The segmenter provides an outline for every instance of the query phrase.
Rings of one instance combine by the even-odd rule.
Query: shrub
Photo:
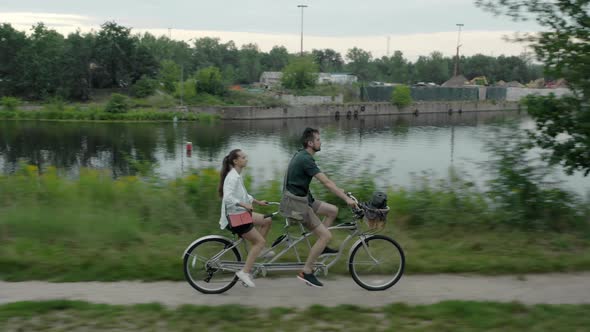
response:
[[[317,74],[314,74],[319,70],[311,58],[305,57],[303,58],[297,58],[284,68],[281,80],[283,87],[290,89],[302,90],[314,87],[317,83]]]
[[[410,105],[413,101],[411,95],[411,91],[409,87],[405,85],[401,85],[394,88],[392,95],[392,103],[398,107],[398,108],[402,108]]]
[[[120,94],[114,93],[116,94],[112,94],[111,98],[105,107],[105,111],[108,113],[125,113],[130,109],[130,105],[129,100],[126,96]]]
[[[197,74],[197,80],[195,88],[197,93],[205,93],[218,96],[223,96],[226,92],[226,88],[225,88],[220,70],[216,67],[208,67],[200,70]]]
[[[158,85],[157,81],[148,77],[144,75],[133,85],[131,89],[131,93],[136,97],[142,98],[150,96],[154,94]]]
[[[21,104],[21,102],[19,98],[5,96],[0,99],[0,105],[2,105],[4,109],[5,110],[9,111],[13,111],[17,109]]]

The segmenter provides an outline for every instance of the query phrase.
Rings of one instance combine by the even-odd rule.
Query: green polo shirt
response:
[[[311,154],[304,149],[302,149],[295,154],[290,163],[287,171],[286,188],[288,191],[295,195],[303,197],[308,196],[310,205],[314,200],[309,190],[309,186],[312,179],[315,175],[321,172],[314,159]]]

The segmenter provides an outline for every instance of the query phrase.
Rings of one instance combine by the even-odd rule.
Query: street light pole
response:
[[[300,56],[304,55],[303,54],[303,12],[304,8],[309,7],[306,5],[299,5],[296,7],[301,8],[301,41],[300,52]]]
[[[457,27],[458,25],[458,38],[456,52],[456,56],[454,68],[454,77],[458,75],[459,67],[458,62],[459,64],[459,49],[461,45],[460,44],[460,40],[461,28],[465,25],[463,24],[456,24]]]

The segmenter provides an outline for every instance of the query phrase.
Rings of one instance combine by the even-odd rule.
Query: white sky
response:
[[[283,45],[291,52],[298,52],[300,47],[301,11],[296,5],[303,4],[309,5],[304,10],[304,50],[332,48],[345,55],[347,50],[356,46],[371,52],[375,58],[387,54],[388,35],[390,53],[400,49],[410,61],[436,50],[448,56],[454,55],[459,31],[455,23],[464,23],[461,34],[461,54],[470,55],[480,53],[488,55],[518,55],[524,51],[524,45],[504,41],[503,37],[519,33],[539,31],[539,27],[533,22],[515,23],[504,17],[497,17],[476,7],[473,0],[412,0],[406,1],[368,0],[362,1],[338,0],[312,0],[302,1],[280,0],[223,0],[219,1],[149,0],[109,0],[95,1],[51,0],[0,0],[0,23],[9,23],[17,29],[28,32],[33,24],[41,22],[63,34],[79,29],[83,32],[100,29],[100,24],[111,20],[139,32],[148,31],[156,35],[170,35],[174,39],[187,40],[206,36],[218,37],[224,42],[232,40],[239,46],[248,43],[255,43],[264,51],[268,51],[275,45]]]

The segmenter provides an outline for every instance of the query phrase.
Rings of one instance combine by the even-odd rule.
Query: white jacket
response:
[[[225,229],[228,225],[227,214],[238,214],[247,211],[245,208],[237,205],[237,203],[243,203],[252,204],[254,198],[248,194],[244,185],[243,180],[239,173],[233,168],[232,168],[225,178],[223,185],[223,196],[221,208],[221,214],[219,222],[221,229]]]

